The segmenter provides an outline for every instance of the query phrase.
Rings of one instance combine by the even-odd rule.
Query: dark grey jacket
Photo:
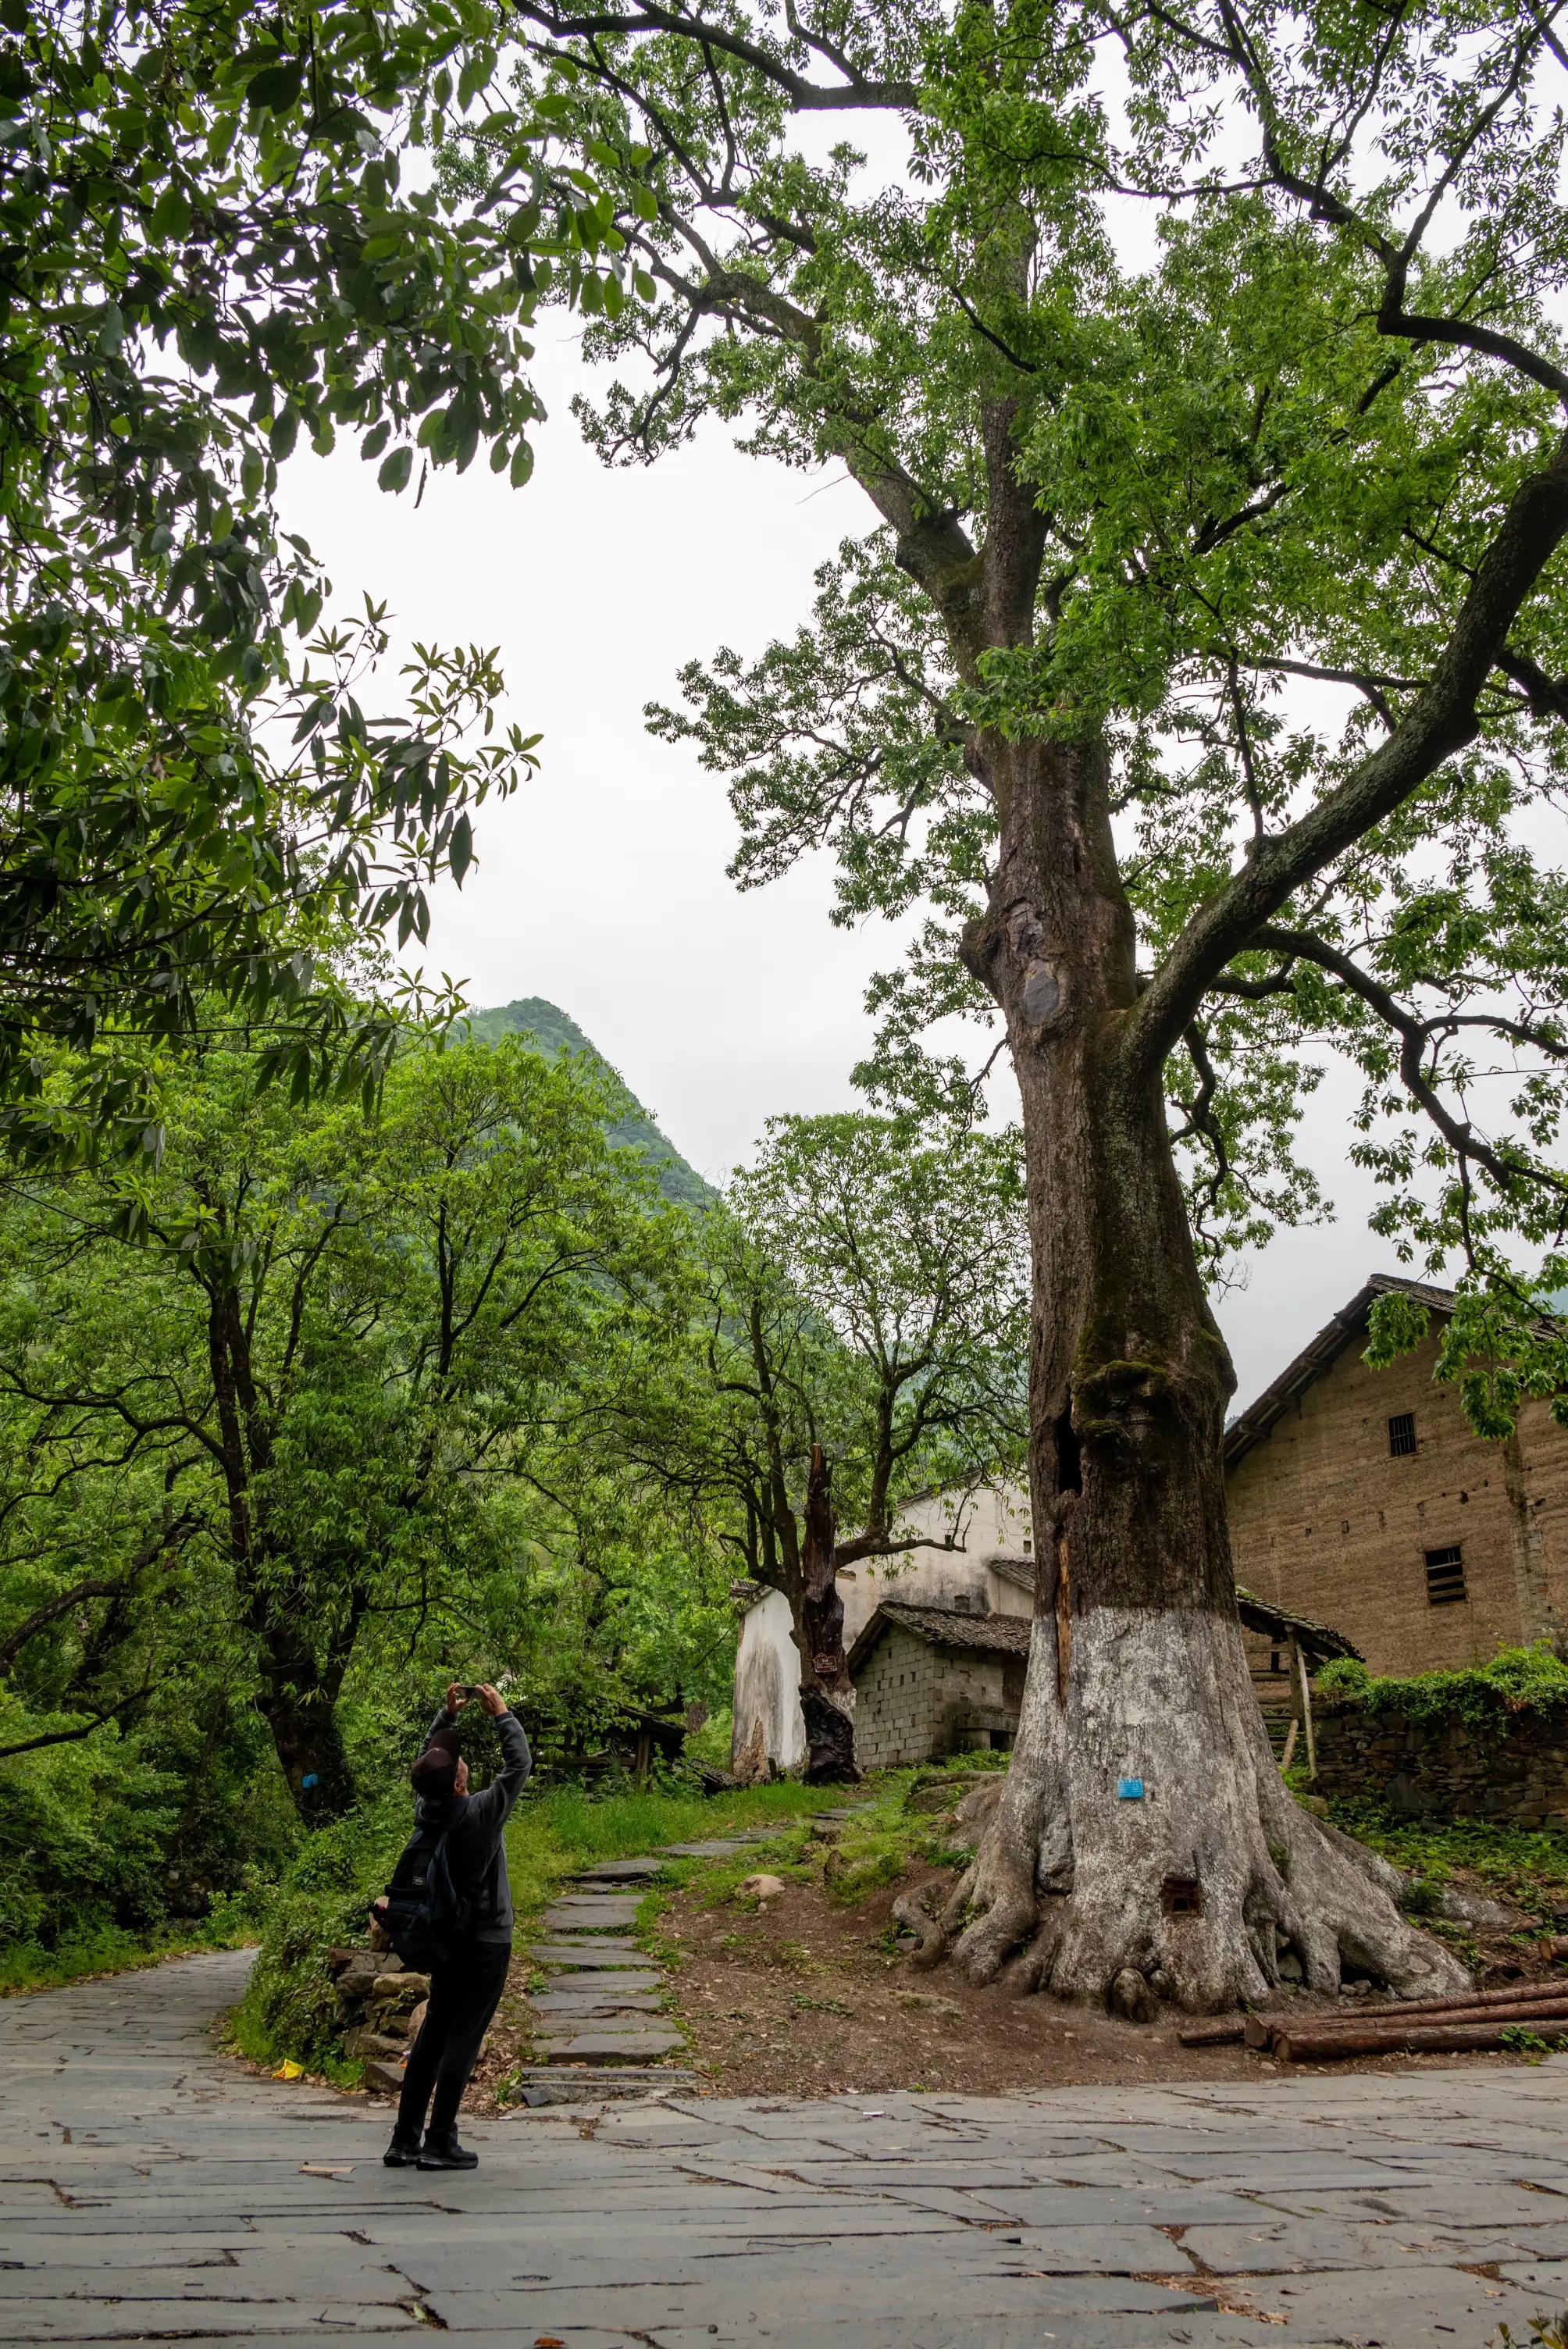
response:
[[[505,1852],[504,1829],[531,1768],[530,1747],[521,1723],[509,1711],[495,1718],[502,1747],[502,1766],[491,1784],[481,1791],[441,1803],[419,1796],[416,1802],[417,1824],[446,1831],[452,1876],[459,1891],[474,1902],[473,1941],[511,1945],[513,1929],[513,1912]],[[425,1751],[451,1722],[444,1708],[437,1715],[428,1733]]]

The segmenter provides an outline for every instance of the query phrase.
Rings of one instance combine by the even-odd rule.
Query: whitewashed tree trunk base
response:
[[[1265,2000],[1279,1987],[1281,1955],[1293,1949],[1308,1988],[1333,1992],[1346,1973],[1367,1976],[1408,1997],[1465,1988],[1470,1978],[1447,1949],[1403,1918],[1397,1905],[1398,1873],[1297,1804],[1281,1779],[1251,1687],[1239,1630],[1208,1613],[1099,1609],[1073,1620],[1067,1706],[1060,1702],[1055,1626],[1037,1619],[1021,1723],[1009,1771],[972,1862],[940,1919],[931,1921],[917,1963],[949,1956],[976,1982],[994,1981],[1006,1966],[1015,1987],[1102,2003],[1123,1968],[1142,1973],[1157,1998],[1200,2014]],[[1141,1796],[1118,1793],[1125,1782],[1142,1782]]]

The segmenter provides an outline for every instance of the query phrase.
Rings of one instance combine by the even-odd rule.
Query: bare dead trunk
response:
[[[808,1783],[851,1783],[861,1777],[854,1755],[853,1689],[848,1673],[843,1638],[843,1603],[837,1586],[837,1549],[830,1471],[820,1444],[813,1446],[807,1493],[799,1594],[792,1608],[793,1629],[801,1665],[800,1701],[807,1739],[805,1776]]]
[[[1467,1979],[1444,1951],[1405,1923],[1389,1894],[1390,1871],[1298,1806],[1281,1782],[1252,1689],[1234,1608],[1221,1444],[1233,1373],[1202,1288],[1157,1081],[1130,1082],[1118,1057],[1119,1030],[1136,993],[1133,929],[1110,846],[1104,756],[1096,746],[983,745],[1003,823],[989,911],[965,939],[966,958],[1002,1004],[1022,1097],[1034,1264],[1030,1475],[1039,1580],[1024,1710],[1004,1793],[943,1922],[960,1961],[983,1981],[1015,1958],[1019,1986],[1100,2000],[1126,1967],[1144,1974],[1157,1995],[1202,2013],[1263,1997],[1278,1982],[1281,1950],[1293,1946],[1313,1988],[1336,1985],[1342,1961],[1406,1993],[1436,1992]]]

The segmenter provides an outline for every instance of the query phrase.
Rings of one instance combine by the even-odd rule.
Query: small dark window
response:
[[[1163,1910],[1167,1916],[1200,1915],[1202,1911],[1199,1881],[1194,1878],[1170,1876],[1165,1878],[1161,1889]]]
[[[1414,1413],[1403,1413],[1390,1416],[1387,1423],[1389,1453],[1394,1456],[1413,1456],[1417,1451],[1417,1440]]]
[[[1432,1606],[1463,1602],[1467,1599],[1461,1547],[1454,1545],[1426,1551],[1425,1557],[1428,1599]]]

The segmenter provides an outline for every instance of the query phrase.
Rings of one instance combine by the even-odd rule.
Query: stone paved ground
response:
[[[215,2054],[210,2025],[242,1985],[246,1959],[224,1953],[0,2004],[0,2342],[261,2344],[284,2349],[330,2335],[446,2327],[475,2348],[693,2349],[763,2342],[777,2349],[1157,2349],[1163,2344],[1382,2344],[1385,2349],[1480,2349],[1504,2319],[1522,2333],[1531,2312],[1568,2302],[1568,2058],[1533,2068],[1203,2088],[1085,2089],[981,2101],[940,2095],[766,2104],[691,2098],[520,2115],[474,2127],[483,2166],[460,2178],[383,2169],[386,2108],[251,2077]]]

